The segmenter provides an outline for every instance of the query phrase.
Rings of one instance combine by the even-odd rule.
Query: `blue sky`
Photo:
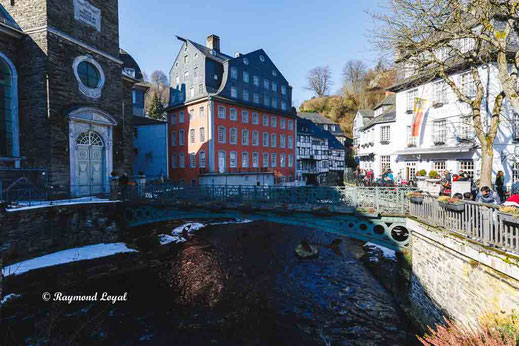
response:
[[[168,73],[181,45],[174,35],[182,36],[203,44],[207,35],[215,33],[221,38],[221,48],[223,52],[233,56],[235,52],[247,53],[260,48],[265,50],[292,86],[294,105],[298,105],[303,101],[311,97],[312,93],[304,89],[306,82],[305,77],[308,71],[317,66],[329,65],[333,72],[334,83],[333,90],[338,90],[342,84],[342,68],[349,59],[363,60],[369,66],[375,65],[378,55],[369,44],[368,31],[372,22],[365,10],[376,8],[380,0],[338,0],[332,1],[290,0],[236,1],[226,0],[212,1],[124,0],[119,2],[120,10],[120,35],[121,47],[128,51],[137,61],[143,70],[149,74],[155,70],[161,70]]]

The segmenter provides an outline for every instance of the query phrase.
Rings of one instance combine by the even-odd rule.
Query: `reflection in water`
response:
[[[358,261],[358,247],[348,240],[337,239],[336,236],[290,226],[259,222],[258,223],[209,225],[188,236],[188,242],[168,245],[170,253],[167,259],[146,269],[88,282],[66,290],[75,294],[97,291],[128,292],[129,302],[112,305],[93,303],[66,305],[42,304],[41,293],[25,296],[15,304],[6,307],[3,320],[9,327],[9,338],[16,343],[55,342],[70,340],[80,344],[132,344],[138,342],[151,344],[196,345],[401,345],[412,342],[403,317],[397,308],[393,298]],[[312,246],[319,246],[319,256],[313,259],[300,259],[294,250],[305,240]],[[173,226],[168,224],[157,230],[157,234],[171,234]]]

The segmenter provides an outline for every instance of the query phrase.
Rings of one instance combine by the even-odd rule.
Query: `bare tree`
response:
[[[353,97],[357,102],[360,108],[365,107],[363,100],[361,100],[363,94],[366,88],[367,76],[367,67],[362,61],[358,60],[349,60],[345,65],[343,69],[344,83],[344,93]]]
[[[161,114],[164,108],[168,105],[169,101],[170,88],[169,87],[169,81],[167,75],[162,71],[156,69],[149,77],[145,76],[145,80],[150,84],[150,90],[147,92],[145,100],[145,109],[147,109],[149,115],[155,118],[160,118],[163,116]]]
[[[318,97],[322,97],[326,96],[329,92],[332,85],[331,75],[331,71],[328,65],[323,67],[317,67],[309,71],[307,75],[307,85],[306,89],[313,91]]]
[[[387,0],[388,7],[385,12],[373,15],[380,25],[374,32],[375,42],[386,51],[393,49],[399,65],[406,72],[405,76],[416,81],[420,84],[437,79],[442,80],[450,87],[458,99],[470,107],[473,127],[482,152],[480,185],[491,186],[494,142],[497,135],[499,124],[503,117],[502,112],[505,95],[503,90],[491,90],[488,77],[495,65],[496,59],[495,50],[489,42],[489,36],[496,36],[496,27],[494,19],[496,13],[490,4],[503,2],[499,0]],[[460,83],[453,75],[467,70]]]

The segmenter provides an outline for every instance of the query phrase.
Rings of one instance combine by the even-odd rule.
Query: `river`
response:
[[[79,283],[67,288],[49,287],[49,291],[61,290],[66,294],[90,294],[94,292],[127,293],[127,301],[113,304],[106,302],[75,302],[70,305],[62,302],[43,302],[40,292],[24,293],[22,297],[4,307],[0,344],[82,344],[127,345],[137,344],[164,345],[414,345],[416,340],[404,315],[399,309],[395,299],[363,264],[360,258],[362,251],[357,242],[333,235],[308,229],[263,222],[211,225],[194,232],[185,243],[168,244],[168,256],[146,268]],[[314,259],[299,259],[294,250],[304,240],[319,246],[319,257]],[[158,234],[170,234],[176,224],[163,224],[157,230]],[[335,239],[336,246],[330,246]]]

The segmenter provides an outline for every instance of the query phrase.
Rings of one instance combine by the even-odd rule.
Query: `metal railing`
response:
[[[458,233],[477,241],[485,245],[499,247],[517,253],[519,252],[519,218],[500,212],[498,206],[477,203],[469,201],[463,201],[463,210],[456,211],[452,211],[443,206],[434,198],[429,196],[425,196],[421,204],[417,204],[409,202],[409,215],[414,217],[421,221],[433,226],[441,227],[447,230]]]
[[[338,205],[356,208],[375,213],[393,214],[404,215],[408,209],[405,200],[405,193],[415,190],[411,188],[393,187],[330,187],[324,186],[320,187],[306,186],[301,187],[287,186],[251,186],[229,185],[219,185],[188,187],[180,187],[165,183],[167,184],[155,184],[129,187],[124,194],[124,198],[130,200],[145,200],[176,201],[204,202],[209,201],[267,203],[293,204],[314,206],[325,205]]]

